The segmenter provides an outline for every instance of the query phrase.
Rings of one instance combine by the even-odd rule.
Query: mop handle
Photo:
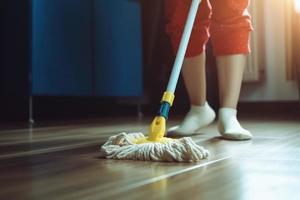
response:
[[[170,92],[174,94],[177,84],[182,66],[183,62],[186,52],[191,34],[195,19],[197,14],[198,8],[201,2],[201,0],[193,0],[191,4],[190,9],[186,23],[181,40],[176,57],[171,74],[167,88],[167,92]]]

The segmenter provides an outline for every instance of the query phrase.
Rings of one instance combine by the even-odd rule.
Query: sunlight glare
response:
[[[296,12],[300,14],[300,0],[294,0],[294,5]]]

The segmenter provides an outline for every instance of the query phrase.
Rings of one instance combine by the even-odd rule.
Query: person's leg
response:
[[[205,67],[206,57],[205,52],[204,52],[199,55],[194,57],[189,58],[185,58],[182,69],[182,73],[184,81],[188,94],[191,105],[199,106],[203,106],[206,102],[206,76]]]
[[[183,63],[182,73],[190,101],[191,106],[189,111],[182,122],[181,122],[179,126],[171,127],[169,131],[168,135],[187,135],[194,134],[197,130],[206,126],[213,122],[215,118],[215,113],[211,107],[210,107],[206,101],[206,86],[205,63],[205,51],[199,55],[194,57],[184,59],[184,65]]]
[[[249,36],[252,29],[249,15],[247,11],[249,0],[226,0],[222,1],[216,0],[211,0],[212,7],[214,15],[212,17],[211,35],[215,54],[217,58],[217,62],[219,85],[220,103],[221,107],[219,111],[218,128],[221,135],[226,139],[243,140],[252,139],[252,134],[241,126],[237,119],[237,105],[241,87],[243,74],[246,62],[246,54],[250,53],[249,42]]]
[[[242,54],[237,54],[235,55],[221,56],[217,56],[216,61],[217,59],[217,66],[219,86],[219,90],[220,106],[223,107],[231,108],[236,109],[240,93],[241,86],[242,82],[243,74],[246,62],[246,55]]]
[[[211,13],[210,6],[207,0],[204,0],[201,4],[196,19],[190,40],[185,59],[183,64],[182,73],[189,97],[191,105],[190,110],[180,125],[170,128],[168,134],[185,135],[195,133],[196,130],[211,123],[215,119],[215,114],[206,101],[206,88],[205,65],[205,45],[208,40],[209,36],[208,30],[209,26]],[[173,0],[167,0],[166,8],[167,8],[166,13],[169,20],[167,27],[167,31],[171,38],[173,49],[176,51],[179,45],[182,33],[188,13],[190,4],[191,1]]]
[[[244,140],[251,139],[252,137],[251,133],[247,130],[243,128],[240,124],[237,119],[237,105],[239,97],[242,81],[243,73],[245,66],[246,60],[246,56],[242,54],[236,54],[238,55],[222,56],[218,56],[217,59],[218,76],[219,82],[219,88],[220,104],[218,126],[219,131],[222,136],[227,139]]]

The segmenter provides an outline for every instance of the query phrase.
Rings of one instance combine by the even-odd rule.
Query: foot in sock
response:
[[[191,105],[190,111],[189,111],[180,125],[172,127],[168,130],[168,136],[176,136],[174,135],[181,136],[191,135],[193,134],[199,129],[204,127],[210,124],[214,121],[216,115],[212,108],[209,106],[207,102],[206,102],[204,106],[199,106]]]
[[[232,108],[221,108],[219,111],[218,127],[219,131],[223,138],[231,140],[248,140],[252,139],[252,136],[250,132],[242,127],[238,121],[237,118],[237,110]]]

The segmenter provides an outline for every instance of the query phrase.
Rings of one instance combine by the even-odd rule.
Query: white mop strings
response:
[[[139,138],[146,138],[142,133],[131,133],[127,134],[123,132],[109,138],[107,142],[101,146],[101,157],[112,159],[142,160],[145,161],[164,161],[175,162],[173,161],[182,162],[196,162],[206,158],[209,156],[209,151],[198,145],[189,137],[179,138],[181,139],[175,139],[170,142],[166,143],[148,143],[136,144],[132,142]]]

